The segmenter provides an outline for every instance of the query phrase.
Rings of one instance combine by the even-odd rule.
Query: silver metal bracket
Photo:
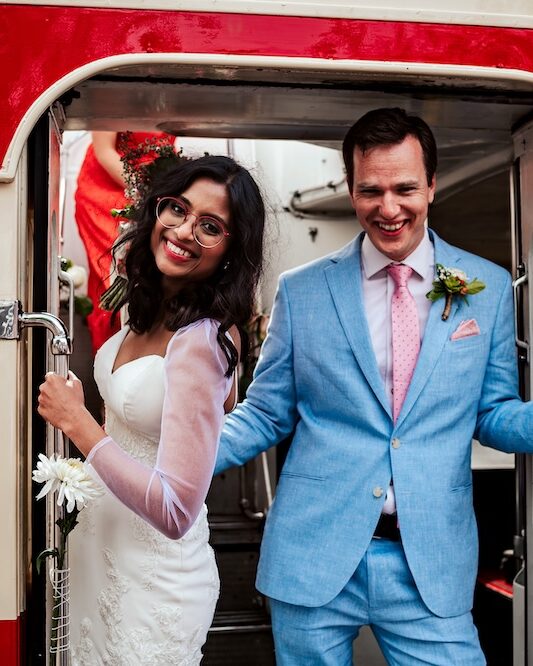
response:
[[[10,340],[19,338],[20,334],[19,333],[20,329],[18,317],[20,309],[20,303],[17,301],[0,301],[0,339]]]
[[[66,327],[62,321],[54,315],[46,312],[36,313],[27,313],[23,312],[20,302],[16,300],[10,301],[0,301],[0,339],[8,340],[19,339],[23,328],[28,327],[44,327],[52,333],[51,348],[52,355],[71,355],[71,342]]]

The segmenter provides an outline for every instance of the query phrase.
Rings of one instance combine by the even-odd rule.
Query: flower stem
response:
[[[52,600],[51,632],[50,639],[50,648],[55,647],[54,652],[50,651],[50,666],[56,666],[58,654],[57,649],[59,641],[59,624],[61,616],[61,594],[55,586],[58,580],[56,572],[63,570],[65,560],[66,548],[66,535],[62,529],[60,529],[60,542],[58,548],[58,552],[56,560],[56,570],[54,573],[54,586]]]
[[[448,319],[451,309],[453,294],[449,292],[446,293],[446,298],[445,307],[441,317],[444,322]]]

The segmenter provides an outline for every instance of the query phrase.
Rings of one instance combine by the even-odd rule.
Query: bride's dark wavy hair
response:
[[[197,159],[184,161],[155,178],[144,199],[136,208],[132,229],[125,233],[114,248],[129,243],[125,264],[128,281],[124,297],[114,310],[116,314],[124,304],[128,305],[130,328],[136,333],[141,334],[151,329],[160,316],[162,304],[165,312],[165,326],[173,331],[203,318],[211,318],[220,322],[217,339],[228,361],[227,377],[234,371],[238,361],[238,350],[225,333],[233,325],[237,325],[241,338],[241,353],[244,358],[248,350],[248,338],[245,328],[253,313],[256,288],[262,269],[265,208],[258,186],[248,171],[228,156],[206,156]],[[162,287],[162,275],[156,265],[151,246],[151,236],[156,220],[155,210],[158,198],[165,196],[179,196],[200,178],[206,178],[225,186],[228,195],[230,215],[229,226],[231,233],[228,249],[213,274],[201,281],[186,283],[176,296],[165,297]]]

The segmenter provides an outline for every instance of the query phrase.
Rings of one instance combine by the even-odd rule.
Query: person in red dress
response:
[[[75,217],[80,237],[85,247],[88,263],[88,283],[87,294],[93,305],[93,309],[87,320],[90,333],[93,353],[113,334],[118,331],[120,324],[119,320],[111,321],[112,313],[101,309],[99,305],[100,295],[109,287],[112,269],[111,248],[118,235],[118,220],[111,215],[112,208],[121,209],[128,203],[124,192],[125,186],[123,164],[121,159],[126,138],[124,132],[108,132],[100,131],[92,133],[92,142],[89,146],[79,173],[75,198]],[[174,145],[175,137],[166,133],[132,132],[127,135],[127,146],[132,147],[153,139],[168,141],[169,145]]]

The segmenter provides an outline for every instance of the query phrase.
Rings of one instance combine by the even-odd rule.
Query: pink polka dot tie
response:
[[[413,271],[411,267],[402,264],[396,265],[391,264],[387,268],[388,273],[394,281],[395,287],[391,303],[392,331],[393,359],[393,418],[396,422],[406,396],[417,361],[420,348],[420,340],[418,314],[416,303],[408,287],[408,281]]]

